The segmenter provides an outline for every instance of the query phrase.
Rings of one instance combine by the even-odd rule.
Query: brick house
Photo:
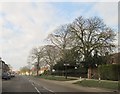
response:
[[[2,62],[2,72],[8,72],[10,69],[8,65],[3,61]]]
[[[111,54],[107,56],[106,55],[107,60],[106,64],[120,64],[120,52],[112,54]],[[99,76],[98,72],[98,68],[97,67],[95,68],[89,68],[88,71],[88,77],[89,79],[94,78],[98,78],[96,79],[100,78],[97,76]]]
[[[110,64],[120,64],[120,52],[116,53],[110,55],[108,60],[107,63]]]

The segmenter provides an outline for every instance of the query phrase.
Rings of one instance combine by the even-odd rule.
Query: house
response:
[[[107,58],[106,64],[120,64],[120,52],[112,54],[109,55],[106,55],[105,58]],[[98,69],[97,67],[93,68],[89,68],[88,71],[88,77],[89,79],[93,78],[97,78],[98,79],[99,78]]]
[[[109,55],[108,63],[111,64],[120,64],[120,52],[119,52],[117,53],[116,53]]]
[[[8,72],[10,69],[8,65],[2,60],[1,61],[1,67],[0,67],[2,70],[2,72]]]

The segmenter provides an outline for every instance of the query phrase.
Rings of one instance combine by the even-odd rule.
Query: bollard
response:
[[[80,81],[81,83],[82,79],[80,76]]]
[[[101,82],[101,78],[99,76],[99,84]]]

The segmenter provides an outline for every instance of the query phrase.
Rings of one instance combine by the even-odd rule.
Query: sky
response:
[[[78,0],[76,0],[76,2],[72,0],[66,1],[66,2],[58,0],[60,2],[55,2],[55,0],[49,0],[51,1],[44,0],[47,2],[34,2],[33,0],[29,0],[31,1],[29,3],[28,0],[24,0],[27,2],[15,2],[14,0],[11,2],[7,2],[7,0],[3,1],[1,0],[0,5],[0,56],[6,63],[11,65],[12,66],[14,70],[18,70],[19,68],[24,66],[27,65],[27,58],[30,52],[30,51],[33,47],[40,46],[46,44],[44,40],[47,36],[49,34],[57,28],[58,26],[73,22],[76,17],[82,16],[86,18],[97,16],[101,18],[105,23],[116,31],[118,31],[118,5],[117,1],[115,2],[108,2],[108,0],[105,1],[107,2],[78,2]],[[114,42],[117,44],[117,41]]]

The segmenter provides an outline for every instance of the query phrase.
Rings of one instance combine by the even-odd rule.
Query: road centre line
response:
[[[45,87],[42,87],[47,90],[48,90],[48,91],[53,93],[54,91],[51,90]],[[31,84],[35,87],[34,83],[32,83],[33,81],[32,82],[31,80]],[[35,84],[40,85],[38,83]]]
[[[41,94],[39,90],[38,90],[36,86],[35,88],[35,85],[33,81],[29,79],[29,83],[30,81],[31,83],[38,93]],[[55,92],[45,87],[42,87],[45,89],[49,91],[50,92],[54,93]],[[40,85],[38,83],[35,84]]]

